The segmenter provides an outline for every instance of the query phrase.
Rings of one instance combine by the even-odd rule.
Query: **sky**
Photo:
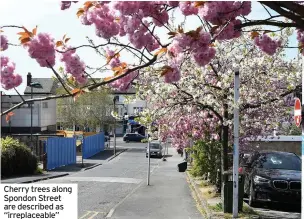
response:
[[[0,26],[7,25],[13,25],[24,26],[31,31],[38,24],[38,32],[45,32],[49,33],[54,37],[56,41],[61,39],[66,33],[71,39],[68,45],[75,46],[89,44],[85,36],[89,36],[97,45],[105,41],[95,35],[94,26],[83,26],[76,15],[77,9],[82,6],[83,1],[73,4],[70,9],[64,11],[60,10],[60,1],[44,0],[0,0]],[[19,46],[9,46],[9,49],[0,54],[7,56],[16,63],[16,68],[15,73],[22,75],[23,83],[17,89],[20,93],[24,92],[26,85],[26,75],[30,72],[34,78],[50,78],[53,74],[50,69],[40,67],[36,60],[29,57],[26,50]],[[93,67],[99,67],[103,65],[105,60],[101,57],[91,48],[82,48],[76,51],[83,61],[84,60],[87,65]],[[2,34],[8,36],[9,42],[14,44],[18,44],[18,37],[17,33],[22,29],[10,28],[4,28]],[[256,18],[260,19],[268,15],[258,2],[253,2],[253,9],[250,18]],[[200,25],[199,20],[195,17],[189,17],[186,22],[186,26],[189,30],[194,29]],[[289,49],[287,52],[287,58],[294,58],[297,54],[297,49]],[[163,29],[157,32],[161,39],[168,38],[167,32]],[[94,74],[94,77],[106,77],[112,74],[108,72]],[[182,22],[184,17],[177,11],[176,18],[176,23]],[[126,55],[121,59],[129,63],[134,61],[132,57]],[[2,88],[0,90],[7,94],[15,94],[15,90],[6,91]],[[295,36],[291,36],[291,45],[296,46],[296,41]],[[62,66],[58,59],[54,68],[57,69]]]

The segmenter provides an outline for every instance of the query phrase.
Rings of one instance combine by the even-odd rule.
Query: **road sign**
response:
[[[294,112],[294,117],[295,123],[297,127],[300,127],[301,119],[301,103],[299,98],[297,98],[295,99]]]

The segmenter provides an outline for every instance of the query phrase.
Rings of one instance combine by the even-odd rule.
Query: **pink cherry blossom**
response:
[[[179,3],[179,7],[182,12],[185,16],[194,15],[198,13],[198,7],[197,9],[194,5],[194,2],[188,1],[184,1],[186,2],[181,2]]]
[[[6,36],[2,35],[0,35],[0,52],[2,50],[3,51],[8,49],[8,40]]]
[[[85,70],[85,64],[75,52],[74,48],[72,51],[70,48],[65,48],[65,50],[63,50],[67,52],[62,53],[61,56],[60,60],[65,63],[65,71],[75,77],[78,82],[77,78],[78,79],[84,83],[83,74]]]
[[[304,55],[304,30],[297,30],[297,39],[302,47],[302,55]]]
[[[169,1],[166,3],[170,6],[175,7],[179,6],[179,1]]]
[[[88,80],[87,76],[83,75],[82,75],[78,77],[75,77],[76,81],[80,84],[82,85],[86,84]]]
[[[14,88],[18,86],[22,83],[22,77],[18,74],[16,74],[14,73],[15,69],[15,63],[10,61],[8,57],[1,56],[1,60],[0,58],[1,64],[1,72],[0,79],[2,87],[6,90],[8,90]]]
[[[56,57],[55,56],[55,41],[49,34],[45,33],[39,33],[39,34],[35,36],[32,40],[25,44],[25,46],[27,49],[30,57],[36,59],[38,63],[39,63],[41,67],[49,67],[49,65],[54,66]]]
[[[8,63],[1,68],[1,76],[4,77],[8,77],[12,75],[15,70],[15,63],[11,62]]]
[[[4,56],[1,56],[0,59],[0,66],[2,69],[2,66],[6,66],[8,64],[9,60],[9,58]]]
[[[221,26],[220,27],[216,29],[215,34],[218,35],[217,38],[219,40],[230,40],[234,38],[237,38],[241,36],[241,31],[237,29],[236,30],[236,26],[241,24],[241,21],[239,20],[232,20],[225,28]]]
[[[138,72],[136,71],[134,71],[123,77],[114,81],[115,82],[110,83],[110,86],[120,91],[124,91],[128,90],[128,88],[132,85],[130,84],[135,78],[136,76],[137,78]]]
[[[89,21],[87,15],[88,17],[88,12],[84,12],[83,15],[81,15],[80,19],[82,24],[85,25],[90,25],[94,22]]]
[[[203,50],[197,50],[197,52],[193,54],[193,57],[196,62],[199,66],[204,66],[206,65],[215,57],[216,51],[213,47],[207,47]]]
[[[254,43],[263,51],[269,55],[274,55],[272,54],[276,53],[277,48],[281,46],[281,41],[279,40],[273,40],[266,34],[264,34],[260,36],[254,38]]]
[[[173,67],[169,72],[165,74],[165,82],[167,83],[171,83],[176,82],[180,80],[181,76],[180,69],[179,71],[178,67]]]
[[[109,8],[105,3],[102,7],[94,8],[94,10],[91,10],[87,12],[87,21],[94,24],[96,29],[95,30],[96,35],[100,37],[105,39],[109,39],[114,36],[119,34],[120,27],[117,22],[116,22],[112,12]]]
[[[14,82],[12,83],[14,83],[14,87],[16,87],[22,84],[22,79],[21,75],[17,74],[16,74],[14,78]]]
[[[71,1],[62,1],[60,2],[61,8],[61,10],[65,10],[69,8],[70,8],[71,4]]]

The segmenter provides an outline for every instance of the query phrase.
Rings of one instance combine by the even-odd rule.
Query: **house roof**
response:
[[[136,89],[132,87],[126,91],[121,91],[113,90],[112,93],[116,95],[121,94],[127,95],[130,94],[128,95],[132,94],[136,94]]]
[[[42,86],[42,88],[33,88],[33,94],[55,94],[56,92],[56,88],[58,87],[57,83],[54,79],[50,78],[32,78],[33,83],[34,82],[37,82],[41,84]],[[24,92],[24,94],[31,94],[31,87],[29,86],[27,86]]]

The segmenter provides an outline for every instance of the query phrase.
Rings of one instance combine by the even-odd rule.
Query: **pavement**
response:
[[[48,173],[36,175],[26,176],[18,177],[14,177],[7,179],[1,179],[1,183],[8,184],[15,184],[30,183],[37,182],[43,180],[51,179],[61,177],[66,176],[69,174],[67,173],[57,173],[53,172],[55,173]]]
[[[169,156],[166,161],[157,158],[151,159],[151,171],[150,186],[147,186],[147,166],[148,160],[145,156],[145,148],[146,144],[140,143],[130,143],[126,144],[117,140],[117,147],[121,147],[128,148],[128,150],[108,162],[89,170],[75,173],[71,175],[60,178],[43,181],[38,183],[74,183],[78,184],[78,219],[99,219],[103,218],[122,219],[128,218],[133,219],[153,219],[158,218],[167,219],[183,219],[187,218],[196,219],[200,219],[203,217],[197,209],[184,173],[178,173],[176,165],[183,160],[173,148],[169,148],[169,154],[174,156]]]

